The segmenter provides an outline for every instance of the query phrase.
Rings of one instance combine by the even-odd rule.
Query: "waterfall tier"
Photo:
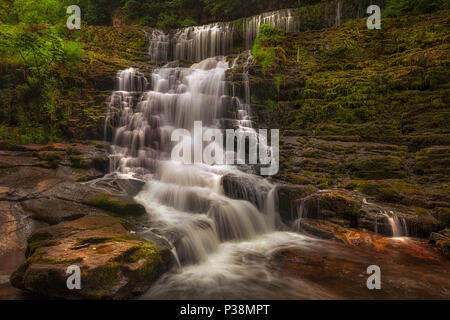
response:
[[[150,59],[157,62],[166,62],[176,60],[186,60],[198,62],[209,57],[228,55],[231,52],[235,43],[239,38],[243,38],[246,46],[250,48],[262,24],[268,24],[289,31],[298,31],[298,9],[284,9],[270,12],[243,19],[239,22],[222,22],[198,26],[179,29],[169,34],[164,34],[162,31],[154,30],[149,38],[150,45],[149,50]],[[239,31],[244,34],[238,35]]]

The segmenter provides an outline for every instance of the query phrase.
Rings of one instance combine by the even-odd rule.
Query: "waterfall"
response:
[[[342,5],[341,0],[338,0],[336,4],[336,13],[335,26],[339,26],[341,25],[342,15]]]
[[[273,191],[267,199],[261,198],[261,210],[246,200],[231,199],[225,196],[220,186],[221,177],[230,173],[240,176],[247,175],[233,167],[223,166],[210,166],[203,164],[186,165],[171,160],[170,156],[174,144],[171,140],[172,131],[181,128],[194,132],[194,121],[202,121],[204,127],[219,128],[223,111],[223,100],[227,98],[225,84],[225,72],[230,68],[224,57],[219,56],[206,59],[188,68],[178,67],[176,63],[170,63],[152,72],[151,81],[147,81],[143,74],[131,68],[118,73],[115,92],[111,96],[108,115],[109,126],[113,127],[111,151],[112,169],[118,173],[146,180],[144,190],[135,198],[145,206],[158,233],[172,238],[181,265],[193,264],[205,261],[212,252],[216,251],[222,242],[249,239],[265,233],[274,228],[276,217]],[[241,124],[245,125],[249,115],[239,111]],[[267,183],[264,179],[252,178],[253,183]],[[152,48],[161,48],[166,45],[151,43]],[[249,97],[245,97],[245,106],[249,104]],[[144,90],[151,82],[151,90]],[[249,107],[241,107],[243,111]],[[273,187],[264,187],[268,190]]]
[[[171,138],[174,131],[181,128],[195,135],[195,121],[202,121],[204,130],[209,128],[221,130],[232,127],[260,137],[254,128],[251,118],[251,101],[249,71],[253,58],[249,50],[238,55],[231,66],[225,56],[232,51],[237,23],[215,23],[207,25],[179,29],[167,34],[155,29],[148,35],[149,41],[148,55],[150,61],[167,63],[146,74],[132,67],[117,73],[115,89],[109,100],[104,136],[110,141],[111,172],[120,177],[138,179],[146,183],[135,199],[147,209],[147,228],[143,233],[153,234],[169,243],[180,267],[176,272],[167,274],[154,285],[145,297],[216,297],[219,292],[221,298],[231,297],[240,298],[245,291],[249,297],[276,298],[280,292],[289,297],[296,296],[302,287],[306,293],[315,292],[320,296],[326,295],[309,284],[273,275],[269,261],[272,253],[281,248],[288,248],[300,244],[305,248],[320,247],[320,241],[298,234],[287,232],[278,213],[278,189],[271,181],[245,172],[243,167],[238,168],[226,165],[210,165],[194,162],[191,166],[171,159],[171,154],[175,144]],[[299,27],[296,10],[285,9],[242,19],[242,43],[250,48],[262,24],[266,23],[290,31],[296,31]],[[394,236],[405,235],[404,221],[397,217],[388,215]],[[226,82],[226,72],[231,70],[241,77],[242,89],[238,90],[233,82]],[[234,192],[226,193],[224,180],[228,175],[237,178],[231,184]],[[299,203],[299,219],[307,217],[303,203]],[[273,151],[264,140],[260,146],[267,154]],[[185,63],[178,60],[188,60],[196,63],[190,67],[182,67]],[[336,10],[341,13],[340,3]]]
[[[391,228],[392,236],[395,237],[404,237],[408,236],[408,228],[406,222],[406,220],[402,217],[400,217],[393,212],[394,211],[391,211],[387,212],[383,212],[383,214],[386,218]]]
[[[170,36],[161,31],[156,29],[152,33],[149,39],[149,56],[151,61],[161,62],[165,62],[169,61]]]
[[[186,60],[198,62],[207,58],[226,54],[230,53],[233,46],[233,28],[231,23],[215,23],[202,26],[190,27],[177,30],[172,38],[173,52],[173,60]]]
[[[152,61],[161,62],[165,62],[177,60],[186,60],[195,62],[199,62],[210,57],[228,55],[233,47],[233,24],[224,22],[222,23],[216,23],[200,26],[189,27],[178,29],[168,35],[159,30],[154,30],[149,38],[149,56]]]
[[[245,44],[247,48],[251,48],[252,45],[257,36],[257,35],[262,24],[268,24],[275,27],[280,28],[286,31],[298,31],[298,24],[295,13],[296,11],[293,9],[284,9],[265,13],[248,18],[244,19],[243,24],[243,29]]]
[[[150,60],[157,62],[166,62],[178,60],[185,60],[194,62],[198,62],[211,57],[227,55],[231,53],[236,37],[235,35],[238,23],[222,22],[218,22],[205,25],[181,28],[167,34],[159,30],[154,30],[149,37],[149,54]],[[285,9],[256,15],[242,20],[242,32],[245,46],[250,49],[257,35],[262,24],[268,24],[282,29],[286,31],[298,31],[299,27],[298,21],[298,17],[296,9]]]

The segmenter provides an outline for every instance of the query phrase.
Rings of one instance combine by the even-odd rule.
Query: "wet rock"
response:
[[[332,225],[328,223],[307,219],[300,219],[300,221],[298,222],[296,227],[297,231],[301,232],[305,232],[312,235],[325,239],[333,239],[335,238],[334,233],[335,233],[335,229],[330,228],[333,227],[339,227],[336,225]]]
[[[0,201],[0,277],[5,276],[9,276],[24,260],[24,254],[26,246],[26,239],[30,234],[40,228],[47,226],[45,223],[31,219],[26,216],[21,215],[17,208],[16,202]]]
[[[76,202],[57,199],[39,198],[37,199],[28,200],[21,203],[23,210],[31,214],[31,217],[36,220],[43,221],[51,225],[64,221],[77,219],[87,215],[107,215],[104,211],[82,204]]]
[[[83,203],[89,202],[89,200],[103,192],[95,188],[88,184],[79,183],[71,181],[63,181],[52,187],[48,189],[41,193],[42,197],[52,198]]]
[[[450,230],[448,227],[447,229],[437,232],[435,232],[431,233],[430,237],[429,242],[439,248],[442,253],[448,258],[450,258]]]
[[[145,182],[141,180],[133,179],[116,179],[115,182],[118,186],[130,196],[134,197],[135,196],[141,191],[145,184]]]
[[[240,176],[229,174],[222,177],[222,184],[224,191],[225,195],[231,198],[239,200],[245,200],[250,202],[262,211],[265,201],[265,195],[267,195],[269,188],[258,182],[257,184],[256,177],[244,176]]]
[[[372,242],[368,245],[350,245],[322,240],[309,241],[307,245],[287,249],[283,248],[274,253],[272,261],[274,268],[278,268],[281,273],[290,277],[311,283],[310,294],[319,293],[323,297],[327,294],[330,299],[446,299],[450,288],[449,275],[449,261],[422,241],[413,239],[402,240],[372,236]],[[382,273],[382,290],[367,290],[366,282],[368,276],[366,272],[368,266],[374,264],[380,266]],[[430,290],[430,288],[441,288],[438,290]]]
[[[295,218],[299,217],[316,219],[320,220],[323,219],[325,220],[331,217],[343,219],[348,222],[350,226],[357,226],[357,222],[362,204],[362,200],[357,197],[355,193],[344,190],[332,190],[330,191],[320,192],[311,195],[298,201],[298,212],[294,216]]]
[[[315,236],[324,239],[328,239],[336,241],[351,246],[364,247],[372,245],[373,239],[372,235],[370,233],[363,231],[349,228],[345,228],[337,224],[332,223],[327,221],[322,221],[307,219],[300,219],[296,224],[297,231],[304,232]]]
[[[97,170],[103,173],[107,173],[109,166],[109,159],[103,145],[96,144],[98,145],[74,145],[68,150],[68,154],[71,167],[81,169],[88,169],[92,168]]]
[[[435,244],[439,241],[448,239],[449,237],[443,234],[435,232],[432,232],[430,236],[430,243]]]
[[[133,197],[137,195],[141,191],[145,184],[145,181],[134,178],[121,178],[114,174],[110,174],[106,176],[99,180],[88,184],[91,186],[101,190],[107,190],[109,193],[127,195]]]
[[[446,239],[448,240],[441,240],[436,243],[439,248],[444,255],[448,258],[450,258],[450,239]]]
[[[146,212],[145,208],[140,204],[135,202],[134,199],[128,196],[113,195],[107,194],[98,194],[85,202],[90,205],[110,212],[116,214],[120,216],[137,216],[145,214]]]
[[[36,166],[40,165],[40,162],[32,157],[31,156],[23,155],[2,154],[1,156],[0,154],[0,169],[4,168],[25,167]]]
[[[47,190],[52,188],[63,181],[62,179],[56,176],[54,171],[38,167],[20,167],[13,170],[9,169],[5,173],[0,175],[0,186],[10,189],[4,195],[4,200],[16,201],[34,198]]]
[[[169,249],[130,235],[119,219],[108,217],[85,217],[80,219],[63,223],[43,229],[35,233],[28,239],[27,260],[11,275],[11,282],[14,287],[46,297],[65,299],[120,299],[129,298],[144,291],[165,272],[172,267],[174,260],[173,256]],[[68,290],[66,282],[68,276],[65,272],[70,265],[75,265],[81,268],[81,290]]]
[[[313,186],[282,185],[277,187],[278,200],[279,204],[279,212],[283,220],[288,221],[294,221],[297,217],[297,200],[304,198],[318,191],[318,189]]]

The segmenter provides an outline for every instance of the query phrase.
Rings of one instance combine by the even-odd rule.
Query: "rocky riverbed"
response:
[[[176,265],[170,245],[146,234],[145,240],[138,237],[142,225],[139,217],[146,217],[145,209],[133,199],[143,186],[140,181],[104,177],[108,170],[108,161],[105,148],[99,141],[88,144],[72,143],[57,143],[46,145],[26,145],[2,149],[0,157],[1,170],[0,181],[1,200],[0,297],[7,299],[20,299],[47,296],[57,298],[120,299],[138,297],[164,274]],[[371,298],[358,285],[363,265],[377,258],[388,271],[390,280],[386,294],[391,297],[446,297],[449,289],[445,274],[449,270],[448,249],[449,235],[448,230],[432,233],[429,241],[423,237],[430,234],[417,215],[405,207],[370,201],[361,193],[343,189],[320,191],[312,186],[279,184],[277,188],[278,205],[282,220],[288,230],[306,235],[318,243],[314,250],[291,243],[268,255],[274,274],[316,282],[336,295],[343,282],[348,283],[348,292],[336,296],[351,298]],[[252,185],[235,176],[224,176],[222,182],[225,193],[235,199],[247,199],[257,205],[257,194]],[[86,284],[81,291],[66,293],[66,268],[73,263],[80,266]],[[402,270],[424,275],[427,280],[422,285],[415,283],[413,289],[395,278]],[[404,219],[406,228],[402,238],[391,238],[393,230],[386,213],[393,212]],[[423,296],[424,288],[438,285],[439,280],[442,286],[439,292]],[[346,278],[345,274],[352,274],[354,278]],[[407,235],[423,238],[405,238]],[[406,290],[406,296],[402,296],[402,290]]]
[[[173,265],[172,255],[167,247],[134,237],[135,229],[125,220],[145,214],[145,209],[134,201],[129,192],[134,193],[133,188],[143,187],[138,181],[118,179],[112,184],[93,186],[87,182],[104,176],[108,169],[109,161],[102,143],[93,142],[89,144],[69,143],[57,143],[46,145],[27,145],[10,147],[0,151],[0,191],[1,195],[0,252],[0,297],[5,298],[21,298],[23,293],[10,287],[10,277],[16,268],[11,284],[25,292],[59,298],[68,297],[65,291],[65,269],[72,264],[79,265],[92,286],[74,294],[72,298],[106,298],[127,297],[145,289],[156,276]]]

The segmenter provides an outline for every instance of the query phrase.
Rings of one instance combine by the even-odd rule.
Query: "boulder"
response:
[[[85,202],[90,205],[107,211],[111,213],[116,214],[120,216],[137,216],[142,215],[146,213],[146,209],[140,204],[134,201],[133,197],[127,196],[116,195],[106,194],[98,194],[94,197],[93,197]]]
[[[87,215],[107,215],[104,211],[76,202],[59,199],[39,198],[25,201],[21,203],[22,208],[25,212],[30,213],[32,218],[36,220],[45,222],[51,225],[64,221],[77,219]]]
[[[287,185],[281,185],[277,187],[277,191],[279,204],[279,211],[280,215],[284,221],[291,221],[295,220],[298,216],[297,212],[297,208],[298,200],[302,199],[318,191],[318,189],[313,186],[290,185],[286,184]]]
[[[169,248],[139,238],[130,234],[119,219],[99,216],[89,216],[42,229],[30,236],[26,253],[27,260],[13,273],[10,279],[12,286],[45,297],[63,299],[122,299],[129,298],[142,293],[157,279],[173,266],[174,258]],[[81,289],[68,290],[67,281],[69,276],[66,272],[69,266],[78,266],[81,271]]]
[[[333,218],[338,220],[341,219],[345,220],[349,226],[357,226],[357,222],[362,204],[362,200],[354,193],[346,190],[331,190],[313,194],[298,201],[298,209],[295,218],[299,217],[322,220]]]
[[[429,242],[434,245],[448,258],[450,258],[450,229],[448,228],[447,228],[441,231],[431,233],[430,237]]]
[[[339,225],[326,221],[313,220],[309,219],[300,219],[297,223],[297,231],[305,232],[311,235],[324,239],[328,239],[332,240],[348,245],[348,246],[363,247],[371,246],[373,241],[373,237],[369,232],[348,228],[344,228]]]

